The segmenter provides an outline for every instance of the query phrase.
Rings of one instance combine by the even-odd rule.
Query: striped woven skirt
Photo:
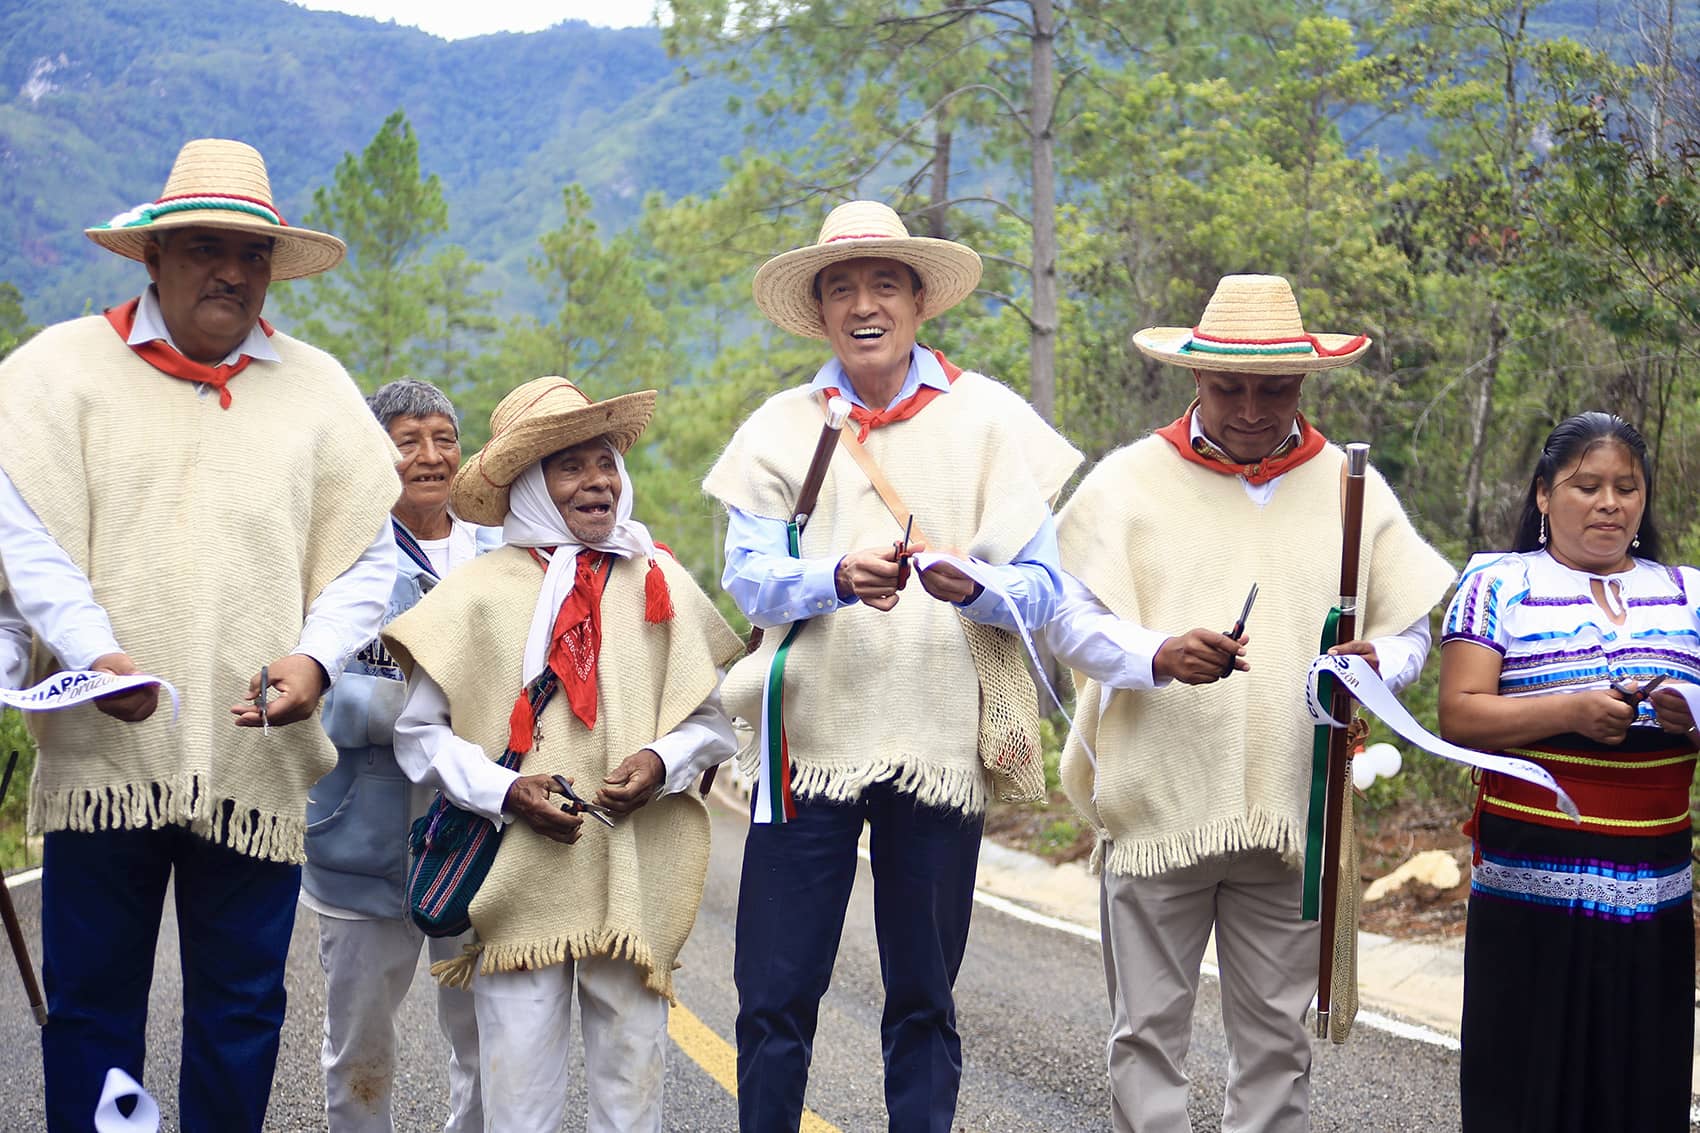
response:
[[[1636,728],[1623,748],[1604,748],[1570,736],[1516,754],[1539,760],[1572,792],[1584,817],[1580,827],[1550,809],[1551,796],[1490,775],[1473,825],[1476,849],[1467,926],[1461,1076],[1464,1133],[1556,1133],[1609,1130],[1687,1133],[1694,1026],[1694,930],[1688,792],[1695,754],[1663,734]]]

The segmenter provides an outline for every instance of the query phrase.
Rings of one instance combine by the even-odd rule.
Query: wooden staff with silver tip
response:
[[[13,952],[33,1015],[38,1026],[46,1026],[47,1011],[28,951],[27,942],[4,880],[0,877],[0,920],[3,920],[8,939]],[[0,783],[0,804],[4,801],[19,754],[13,750]]]
[[[1331,703],[1331,716],[1342,723],[1332,729],[1329,741],[1320,896],[1318,978],[1316,1036],[1329,1037],[1333,994],[1334,945],[1339,898],[1341,839],[1356,834],[1344,828],[1349,820],[1346,792],[1350,789],[1351,757],[1348,724],[1354,711],[1350,694],[1336,686]],[[1364,442],[1346,445],[1339,600],[1336,644],[1353,640],[1357,637],[1359,576],[1364,490],[1370,446]]]
[[[829,463],[838,441],[838,435],[851,415],[852,405],[846,398],[833,397],[824,406],[825,419],[813,456],[800,490],[793,518],[800,532],[813,514]]]

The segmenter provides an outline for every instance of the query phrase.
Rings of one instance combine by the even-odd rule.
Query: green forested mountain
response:
[[[105,0],[8,0],[0,12],[0,278],[18,284],[37,323],[105,305],[136,286],[134,274],[83,238],[80,230],[158,193],[179,144],[195,136],[228,136],[251,142],[265,154],[284,216],[298,219],[345,151],[359,152],[390,112],[403,108],[421,137],[421,166],[441,177],[450,210],[448,238],[491,267],[482,282],[503,291],[503,310],[526,310],[537,296],[523,266],[540,233],[561,224],[561,186],[575,180],[589,189],[604,220],[617,226],[635,214],[646,191],[674,194],[712,189],[722,179],[722,160],[741,146],[740,124],[725,114],[726,88],[719,80],[681,85],[654,29],[601,29],[573,21],[532,35],[502,34],[449,43],[413,29],[296,7],[281,0],[156,0],[145,13]]]

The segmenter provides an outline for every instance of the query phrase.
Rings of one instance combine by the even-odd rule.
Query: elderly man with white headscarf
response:
[[[675,960],[694,922],[707,870],[710,822],[693,785],[702,771],[730,756],[736,745],[717,693],[724,668],[742,645],[690,576],[633,517],[634,491],[622,457],[651,418],[656,395],[649,390],[595,403],[565,379],[545,376],[510,392],[492,413],[492,439],[455,477],[451,502],[461,518],[502,525],[505,545],[459,569],[387,628],[383,641],[408,675],[408,699],[396,728],[396,758],[411,779],[438,788],[448,801],[505,828],[496,856],[469,909],[477,940],[463,961],[433,968],[444,980],[471,976],[479,1028],[482,1095],[487,1129],[557,1131],[565,1113],[571,1002],[576,989],[584,1038],[589,1130],[660,1131],[663,1063]],[[533,710],[532,691],[554,683],[561,692]],[[587,827],[580,791],[606,821]],[[521,759],[516,771],[492,759],[508,750]]]

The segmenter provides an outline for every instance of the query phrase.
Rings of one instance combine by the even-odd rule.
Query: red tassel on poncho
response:
[[[510,716],[510,729],[508,741],[508,749],[517,754],[526,754],[532,749],[535,726],[535,720],[527,690],[522,690],[515,703]]]
[[[675,613],[668,586],[664,574],[656,560],[650,558],[645,583],[646,602],[645,611],[645,620],[653,625],[671,620]]]

